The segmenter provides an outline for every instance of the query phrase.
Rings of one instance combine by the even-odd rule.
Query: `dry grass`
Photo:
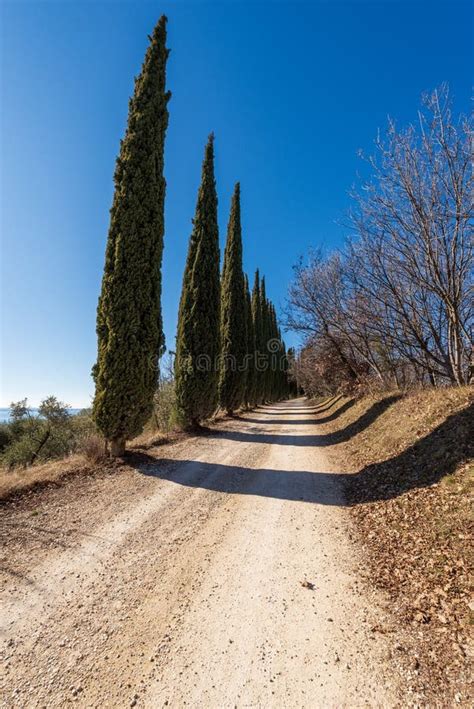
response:
[[[167,434],[157,431],[145,431],[128,444],[128,448],[131,450],[147,450],[170,442],[173,438],[173,434]]]
[[[12,469],[0,468],[0,499],[4,499],[17,492],[21,492],[36,486],[45,485],[49,483],[57,483],[66,477],[81,472],[89,472],[92,468],[91,464],[84,454],[73,454],[64,458],[24,468],[20,467]]]
[[[31,466],[10,468],[0,466],[0,500],[4,500],[18,493],[50,484],[58,484],[64,482],[70,476],[78,474],[90,475],[105,467],[114,470],[114,461],[109,457],[103,437],[94,432],[83,437],[78,444],[75,453],[62,458]],[[132,454],[138,454],[177,440],[182,437],[187,437],[189,433],[177,428],[171,429],[166,432],[156,430],[154,422],[150,421],[143,433],[127,443],[127,450]],[[217,421],[225,418],[225,413],[221,412],[210,421]]]
[[[14,468],[0,467],[0,501],[19,493],[50,484],[58,484],[63,482],[70,476],[81,474],[89,475],[105,467],[113,467],[113,462],[109,457],[105,447],[104,439],[95,433],[83,438],[78,446],[77,452],[66,457],[31,466],[25,468],[19,466]],[[131,452],[150,449],[174,440],[174,436],[170,434],[166,435],[156,431],[143,433],[128,444],[127,449]]]
[[[391,599],[400,632],[406,634],[403,643],[410,668],[408,675],[412,687],[428,705],[469,705],[469,626],[472,621],[470,609],[472,561],[470,555],[473,539],[472,513],[474,424],[473,408],[474,392],[472,388],[413,391],[401,397],[394,392],[366,397],[357,401],[341,399],[328,408],[330,401],[319,406],[326,411],[320,415],[328,420],[323,424],[336,443],[331,449],[340,469],[355,473],[349,477],[346,491],[359,541],[368,563],[367,569],[371,582],[385,591]]]
[[[472,387],[409,391],[388,407],[365,429],[360,431],[344,445],[344,452],[351,451],[347,461],[352,469],[357,470],[363,465],[376,463],[402,452],[432,431],[450,416],[464,409],[474,401],[474,391]],[[335,418],[330,430],[340,430],[355,423],[376,404],[393,396],[399,396],[399,392],[391,391],[368,396],[355,401],[348,398],[340,398],[328,413],[341,411],[344,405],[354,404]],[[342,452],[341,445],[338,452]]]
[[[78,447],[78,452],[84,456],[88,461],[94,464],[104,461],[107,457],[107,452],[105,442],[103,438],[97,434],[90,434],[82,439]]]

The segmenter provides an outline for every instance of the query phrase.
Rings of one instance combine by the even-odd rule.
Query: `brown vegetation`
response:
[[[27,490],[36,489],[49,485],[56,485],[66,478],[89,473],[93,470],[93,464],[82,454],[74,454],[65,458],[49,461],[45,463],[28,467],[0,468],[0,500],[4,500],[18,493],[22,493]]]
[[[452,116],[447,86],[425,97],[419,116],[419,126],[401,130],[391,120],[385,136],[376,140],[376,155],[368,159],[372,176],[354,195],[354,206],[349,219],[349,238],[344,248],[327,255],[317,249],[296,266],[288,297],[287,326],[305,336],[305,345],[293,369],[297,382],[309,396],[322,396],[341,391],[348,393],[390,387],[463,385],[471,383],[473,378],[472,297],[472,274],[474,263],[472,232],[472,128],[468,118]]]
[[[84,438],[79,445],[78,452],[62,458],[27,467],[19,466],[12,468],[0,467],[0,501],[33,489],[38,489],[51,485],[55,486],[61,484],[70,478],[79,475],[93,475],[106,469],[115,470],[116,465],[106,452],[104,439],[98,435],[91,435]],[[137,451],[146,450],[163,444],[175,439],[178,434],[166,435],[156,432],[144,432],[130,443],[130,455]]]
[[[326,422],[324,426],[336,436],[335,455],[339,467],[354,474],[346,478],[346,494],[360,542],[367,557],[370,580],[389,595],[402,638],[399,651],[406,654],[412,687],[430,702],[446,696],[450,703],[468,704],[469,625],[472,621],[469,576],[473,535],[472,511],[474,430],[473,424],[474,391],[468,387],[413,392],[402,397],[386,394],[365,397],[357,401],[342,398],[323,403],[317,410]],[[334,431],[344,432],[350,429],[351,435],[338,438]],[[372,419],[369,427],[360,422],[369,415]]]

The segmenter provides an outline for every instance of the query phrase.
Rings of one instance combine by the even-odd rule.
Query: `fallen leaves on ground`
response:
[[[333,447],[339,467],[348,471],[357,467],[357,471],[345,479],[346,494],[361,546],[368,563],[366,571],[370,581],[388,596],[403,642],[410,683],[416,693],[428,702],[469,705],[472,697],[469,668],[472,647],[469,640],[473,614],[469,604],[472,597],[472,544],[474,527],[472,517],[473,464],[473,391],[466,389],[415,392],[395,401],[365,428],[357,425],[384,396],[363,399],[324,427],[334,437],[340,435],[340,442]],[[350,427],[352,434],[348,440],[343,433]]]

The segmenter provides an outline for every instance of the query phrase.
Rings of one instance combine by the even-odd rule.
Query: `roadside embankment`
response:
[[[330,438],[330,453],[340,469],[354,474],[346,478],[346,494],[360,544],[367,559],[367,573],[371,583],[388,593],[402,639],[398,650],[410,656],[412,685],[431,702],[446,701],[448,705],[469,703],[469,658],[472,651],[468,638],[473,612],[469,581],[473,532],[472,511],[474,427],[474,391],[467,388],[417,391],[406,394],[391,392],[356,400],[340,397],[321,402],[317,408],[319,422]]]

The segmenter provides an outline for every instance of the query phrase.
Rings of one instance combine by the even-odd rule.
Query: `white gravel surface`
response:
[[[301,399],[266,407],[215,426],[208,434],[157,448],[110,473],[65,482],[60,488],[36,493],[3,510],[2,652],[4,664],[1,704],[7,707],[129,707],[264,708],[398,706],[396,670],[390,666],[389,636],[372,631],[385,622],[382,600],[363,586],[357,572],[363,562],[353,542],[336,471],[331,473],[324,454],[324,442],[314,422],[314,410]]]

